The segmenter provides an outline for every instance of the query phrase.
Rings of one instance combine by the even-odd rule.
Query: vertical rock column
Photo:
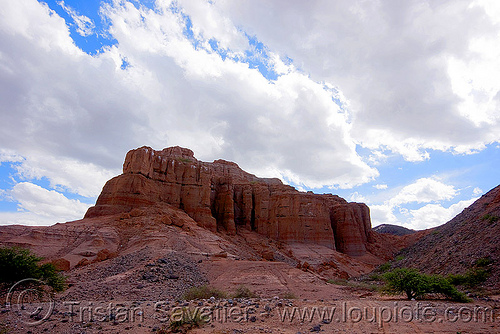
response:
[[[255,230],[259,233],[266,236],[270,234],[269,214],[270,206],[270,193],[269,189],[267,185],[262,183],[256,183],[252,185],[252,191],[253,213],[253,225]]]
[[[243,226],[250,230],[252,229],[252,211],[254,210],[253,205],[253,196],[252,189],[250,184],[234,184],[234,194],[233,198],[234,204],[234,214],[235,224],[238,226]]]
[[[210,194],[211,188],[210,179],[210,175],[207,168],[198,162],[193,162],[191,163],[186,163],[183,169],[181,190],[180,195],[180,207],[192,218],[200,225],[215,232],[217,228],[216,220],[212,215],[210,203]]]
[[[220,177],[213,186],[214,196],[213,194],[212,210],[212,214],[215,218],[217,222],[217,226],[220,226],[225,229],[228,234],[232,235],[236,235],[236,228],[234,218],[234,207],[233,192],[234,194],[233,185],[228,178]]]
[[[367,237],[364,233],[365,229],[365,224],[363,221],[356,218],[355,210],[356,206],[350,205],[355,203],[348,203],[344,204],[338,204],[331,207],[330,214],[332,228],[334,232],[336,249],[341,252],[353,256],[363,256],[366,252],[366,241]]]

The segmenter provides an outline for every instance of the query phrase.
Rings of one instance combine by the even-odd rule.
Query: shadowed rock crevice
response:
[[[198,161],[191,150],[179,147],[172,147],[157,151],[146,146],[128,152],[123,167],[123,174],[112,179],[107,182],[94,207],[89,208],[85,218],[127,212],[135,208],[154,205],[156,203],[166,203],[183,210],[201,226],[214,232],[218,231],[233,235],[237,234],[239,229],[247,229],[276,240],[286,242],[310,243],[328,247],[353,256],[360,256],[366,253],[370,237],[371,226],[369,210],[365,204],[349,203],[338,196],[329,194],[318,194],[300,192],[274,178],[259,178],[240,169],[236,163],[218,159],[211,163]]]

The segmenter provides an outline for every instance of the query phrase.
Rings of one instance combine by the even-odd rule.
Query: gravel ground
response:
[[[192,287],[207,284],[208,280],[198,267],[199,260],[194,259],[188,255],[176,252],[172,252],[153,260],[151,250],[146,247],[138,251],[99,263],[92,264],[71,272],[68,278],[69,288],[60,297],[60,301],[97,300],[134,300],[138,301],[147,300],[174,299],[178,298]]]

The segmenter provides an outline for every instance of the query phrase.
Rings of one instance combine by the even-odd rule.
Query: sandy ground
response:
[[[200,327],[191,329],[188,333],[216,333],[220,334],[253,333],[482,333],[500,333],[500,297],[495,297],[464,304],[435,300],[408,301],[401,298],[387,297],[365,289],[329,284],[313,273],[303,271],[280,262],[258,261],[232,261],[228,259],[216,259],[200,263],[198,268],[212,286],[231,293],[238,285],[244,285],[257,294],[257,298],[245,298],[201,300],[187,302],[173,296],[177,286],[149,279],[151,273],[161,278],[175,265],[194,265],[186,259],[183,263],[181,258],[164,258],[153,261],[143,254],[138,252],[137,257],[121,259],[107,268],[111,276],[105,274],[100,266],[91,266],[71,272],[72,285],[68,290],[55,296],[52,303],[26,302],[24,309],[14,301],[10,306],[3,304],[0,310],[0,321],[6,333],[163,333],[174,320],[199,318]],[[143,261],[147,265],[128,268],[129,261]],[[179,281],[178,290],[184,286]],[[193,279],[192,274],[184,279]],[[146,273],[143,268],[152,269]],[[37,306],[43,307],[37,313]]]
[[[19,310],[2,308],[1,321],[8,329],[7,333],[146,333],[159,332],[163,328],[168,328],[170,321],[178,319],[183,314],[193,316],[197,311],[205,322],[198,328],[191,329],[190,333],[306,333],[314,332],[335,333],[500,333],[498,302],[476,302],[465,304],[450,303],[442,301],[408,301],[395,299],[389,300],[374,296],[367,298],[339,300],[312,300],[298,299],[290,300],[274,298],[242,299],[215,301],[206,300],[187,303],[166,300],[134,302],[126,301],[101,301],[57,302],[51,316],[47,320],[34,324],[38,320],[19,314],[28,310]]]

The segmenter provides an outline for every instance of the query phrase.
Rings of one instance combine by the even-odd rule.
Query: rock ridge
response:
[[[239,229],[251,230],[275,240],[290,243],[308,243],[321,245],[352,256],[361,256],[366,254],[368,245],[372,240],[369,207],[362,203],[349,203],[338,195],[305,193],[282,183],[278,178],[260,178],[242,170],[236,163],[219,159],[212,162],[204,162],[196,159],[192,150],[178,146],[166,148],[160,151],[145,146],[128,152],[123,165],[123,173],[113,178],[106,183],[95,205],[87,211],[85,218],[90,218],[128,212],[133,209],[162,203],[166,203],[184,211],[201,226],[214,232],[223,231],[231,236],[237,234]]]

